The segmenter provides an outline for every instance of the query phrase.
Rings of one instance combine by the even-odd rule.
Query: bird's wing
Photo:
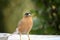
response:
[[[19,34],[18,28],[21,24],[22,26],[23,21],[22,20],[20,21],[19,22],[15,31],[15,32],[12,33],[14,34]]]
[[[21,25],[23,25],[23,20],[20,20],[17,26],[18,27]]]

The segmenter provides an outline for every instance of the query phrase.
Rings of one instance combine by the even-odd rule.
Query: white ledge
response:
[[[60,40],[60,36],[58,35],[29,35],[30,39],[31,40]],[[12,34],[4,33],[0,33],[0,40],[20,40],[20,35],[16,34]],[[21,38],[21,40],[28,40],[28,36],[26,35],[22,35]]]

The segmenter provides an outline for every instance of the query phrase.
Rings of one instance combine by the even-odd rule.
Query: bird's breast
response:
[[[24,18],[22,21],[22,22],[19,27],[19,31],[22,33],[26,33],[30,32],[30,31],[32,28],[33,23],[32,18]]]

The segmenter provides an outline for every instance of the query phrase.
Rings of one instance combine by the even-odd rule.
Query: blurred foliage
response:
[[[35,26],[39,28],[36,30],[32,30],[33,35],[34,33],[41,34],[60,34],[60,14],[59,9],[60,11],[60,7],[59,3],[60,5],[60,0],[32,0],[35,6],[35,11],[34,9],[35,13],[35,14],[40,21],[39,23],[38,21],[39,25],[40,26]],[[36,19],[36,21],[37,21],[37,20]],[[36,24],[37,24],[37,23],[36,22]],[[41,26],[42,26],[42,27],[41,28]],[[34,31],[34,32],[33,33],[33,31]]]
[[[0,32],[7,32],[11,33],[15,31],[17,25],[19,20],[23,17],[23,13],[30,11],[32,13],[33,17],[33,23],[34,21],[33,27],[30,33],[31,34],[51,34],[56,35],[60,34],[60,0],[0,0]]]

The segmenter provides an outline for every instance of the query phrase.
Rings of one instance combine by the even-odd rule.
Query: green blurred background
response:
[[[59,35],[60,33],[60,0],[0,0],[0,32],[5,33],[13,33],[14,32],[19,21],[23,16],[23,12],[24,14],[26,10],[27,12],[30,11],[31,12],[33,16],[33,20],[34,24],[32,29],[30,33],[31,34],[39,34],[44,35],[42,34],[49,35]]]

